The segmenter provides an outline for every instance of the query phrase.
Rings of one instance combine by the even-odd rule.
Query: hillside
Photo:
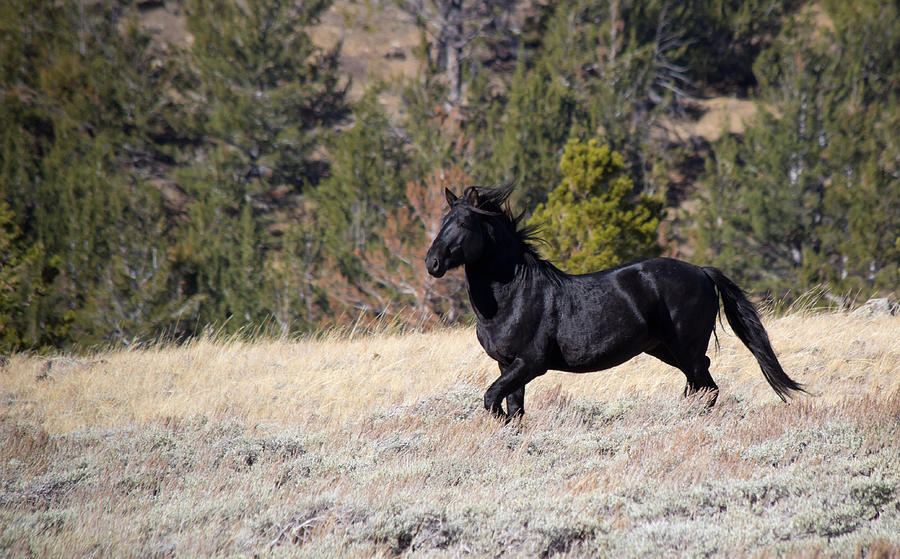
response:
[[[297,2],[274,0],[96,2],[15,0],[0,4],[0,121],[8,132],[0,161],[0,353],[62,351],[99,346],[124,347],[157,339],[186,341],[209,327],[229,335],[248,329],[286,337],[351,325],[352,321],[460,325],[469,320],[459,275],[434,284],[424,274],[421,262],[446,210],[445,187],[512,184],[511,211],[522,214],[521,227],[546,226],[542,235],[558,237],[566,253],[538,250],[563,270],[580,258],[591,269],[662,254],[720,268],[757,299],[791,304],[799,294],[812,293],[838,311],[875,296],[895,299],[900,279],[900,154],[895,132],[900,121],[897,6],[868,0],[850,4],[812,0],[784,3],[630,1],[614,2],[521,0],[396,2],[392,0]],[[569,147],[593,143],[616,165],[576,186],[574,167],[564,169]],[[550,223],[573,227],[557,235]]]
[[[388,80],[400,77],[413,78],[421,71],[421,63],[414,52],[420,48],[421,34],[411,16],[399,9],[394,2],[380,1],[360,3],[352,0],[336,0],[324,15],[321,22],[309,31],[316,45],[327,49],[341,43],[341,72],[351,79],[350,97],[354,99],[360,98],[368,84],[378,80]],[[755,102],[730,96],[720,97],[714,95],[708,98],[697,98],[692,103],[692,111],[682,119],[664,122],[667,129],[681,141],[688,141],[691,135],[711,143],[721,136],[723,129],[740,132],[744,122],[755,114]],[[160,48],[170,45],[191,46],[193,39],[185,27],[185,18],[181,0],[171,0],[167,2],[147,1],[138,4],[141,24]],[[381,98],[392,110],[399,110],[398,99],[388,94]],[[516,17],[520,20],[525,19],[534,8],[525,2]]]
[[[468,328],[436,332],[361,336],[334,335],[296,341],[204,339],[179,347],[162,346],[81,356],[12,356],[0,376],[0,554],[10,556],[401,556],[683,556],[900,557],[900,351],[900,322],[896,318],[795,314],[766,322],[784,368],[812,392],[783,405],[763,379],[748,351],[728,332],[719,331],[720,349],[711,348],[712,374],[723,391],[713,411],[680,397],[683,375],[651,358],[641,357],[610,371],[580,376],[551,372],[529,385],[524,422],[503,426],[481,410],[481,394],[497,372]]]
[[[341,56],[341,71],[352,80],[351,97],[358,99],[369,81],[403,76],[414,77],[420,68],[412,51],[418,46],[420,36],[411,17],[403,12],[392,2],[372,2],[360,3],[350,0],[338,0],[326,11],[321,22],[310,31],[312,39],[320,47],[331,48],[338,42],[342,43]],[[174,0],[166,2],[151,1],[138,3],[139,18],[143,27],[151,36],[159,48],[164,48],[168,45],[189,46],[193,44],[193,38],[186,28],[185,17],[182,0]]]

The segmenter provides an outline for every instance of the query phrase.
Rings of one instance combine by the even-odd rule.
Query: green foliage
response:
[[[415,79],[373,85],[350,107],[347,80],[339,68],[341,45],[322,50],[309,36],[332,2],[189,0],[184,9],[192,46],[159,45],[141,30],[136,5],[65,1],[8,0],[0,9],[0,350],[129,343],[162,335],[187,336],[213,323],[231,331],[273,320],[281,334],[308,329],[360,305],[350,295],[364,294],[371,308],[403,304],[439,309],[458,292],[440,294],[417,280],[421,249],[444,207],[426,202],[422,189],[517,181],[517,203],[537,212],[553,244],[551,257],[573,271],[590,270],[660,251],[656,231],[670,183],[691,184],[699,171],[686,165],[706,151],[672,132],[690,110],[692,93],[759,95],[761,114],[740,136],[726,136],[715,145],[702,184],[696,232],[701,257],[727,269],[745,285],[778,293],[823,284],[838,291],[892,291],[900,282],[900,149],[895,134],[900,125],[897,6],[869,0],[853,3],[828,0],[798,9],[800,2],[621,0],[600,3],[577,0],[541,4],[519,21],[504,3],[450,8],[475,11],[462,47],[438,32],[443,22],[423,19],[422,74]],[[401,107],[384,108],[379,100],[391,88]],[[327,295],[337,276],[347,297]]]
[[[802,19],[787,27],[771,48],[762,54],[756,66],[768,105],[740,138],[725,138],[716,148],[716,156],[708,168],[698,230],[701,247],[715,264],[733,271],[752,286],[779,294],[789,290],[804,291],[823,283],[839,291],[893,290],[898,285],[900,217],[894,209],[900,205],[898,181],[896,129],[900,112],[896,89],[900,68],[892,53],[900,47],[897,10],[875,2],[827,5],[833,28]]]
[[[435,169],[443,168],[455,164],[472,165],[472,154],[468,152],[468,143],[471,139],[462,128],[465,124],[460,113],[448,111],[444,104],[447,94],[447,88],[431,71],[426,71],[420,76],[404,83],[401,91],[403,106],[406,112],[405,116],[400,123],[401,129],[407,137],[406,145],[410,156],[409,171],[412,176],[424,176]],[[484,132],[490,134],[489,128]]]
[[[563,178],[562,183],[551,192],[547,202],[538,206],[529,224],[540,228],[547,241],[545,256],[569,272],[584,273],[614,266],[637,258],[658,255],[661,250],[658,241],[657,229],[664,210],[661,201],[645,195],[635,199],[633,183],[627,174],[623,158],[616,152],[592,138],[587,144],[572,139],[568,142],[560,165]]]
[[[367,249],[383,226],[386,215],[402,201],[409,161],[401,135],[391,124],[387,115],[377,99],[377,90],[371,89],[354,108],[354,127],[335,136],[332,142],[332,175],[320,184],[312,194],[311,199],[317,205],[316,221],[327,251],[340,262],[345,271],[354,264],[349,261],[353,254]]]
[[[337,72],[339,47],[327,52],[315,46],[306,31],[331,4],[327,0],[298,5],[278,0],[251,2],[210,2],[199,0],[188,4],[188,27],[194,36],[192,58],[197,68],[197,81],[203,101],[197,121],[207,145],[197,155],[195,163],[179,172],[179,179],[193,199],[188,209],[189,219],[180,233],[176,267],[184,281],[190,320],[200,325],[218,323],[227,332],[263,322],[273,315],[273,279],[266,261],[280,257],[265,250],[276,245],[272,227],[286,215],[286,208],[298,205],[302,193],[318,183],[329,167],[314,151],[322,146],[328,130],[344,120],[348,113],[343,82]]]
[[[189,221],[180,237],[175,256],[179,274],[187,285],[186,294],[189,300],[185,310],[191,312],[184,318],[197,325],[215,324],[219,326],[227,322],[226,331],[235,331],[252,322],[265,320],[267,316],[265,304],[265,284],[261,282],[264,255],[256,249],[266,240],[265,231],[253,217],[251,205],[245,201],[232,199],[223,194],[219,187],[235,189],[240,188],[219,173],[225,170],[215,168],[222,162],[212,159],[213,172],[195,177],[192,190],[196,196],[188,211]]]
[[[798,2],[773,3],[761,0],[746,2],[731,0],[671,2],[665,0],[600,2],[570,0],[554,4],[540,23],[540,41],[523,43],[516,73],[509,87],[503,122],[493,133],[495,147],[483,173],[496,182],[518,179],[522,196],[530,206],[542,201],[559,179],[557,164],[566,141],[572,137],[584,140],[599,136],[623,156],[639,191],[665,196],[673,170],[683,172],[696,146],[679,149],[680,140],[669,134],[671,118],[685,118],[692,94],[722,91],[745,91],[755,85],[753,63],[794,9]]]
[[[22,346],[27,325],[19,322],[21,309],[30,306],[41,289],[40,279],[35,277],[35,263],[41,258],[41,245],[26,247],[21,245],[21,234],[13,220],[14,216],[5,201],[0,200],[0,348],[13,348]]]
[[[306,31],[330,5],[330,0],[318,0],[297,5],[283,0],[264,0],[252,2],[196,0],[188,4],[187,25],[194,37],[192,59],[198,69],[198,78],[205,105],[203,131],[216,141],[223,163],[229,167],[241,195],[261,196],[282,185],[301,190],[308,183],[317,183],[325,170],[313,156],[313,150],[321,144],[321,134],[347,117],[346,86],[337,72],[339,47],[327,52],[315,46]]]
[[[295,209],[295,219],[284,229],[284,235],[275,240],[278,247],[267,260],[264,278],[271,286],[272,315],[280,331],[284,333],[298,329],[308,329],[323,321],[333,323],[332,313],[340,313],[346,310],[333,304],[336,300],[333,294],[338,278],[355,286],[366,283],[368,274],[364,261],[367,253],[378,250],[383,243],[380,233],[390,213],[400,204],[408,171],[409,160],[402,137],[377,99],[378,88],[372,88],[353,107],[353,127],[328,135],[327,148],[330,154],[331,175],[306,192],[303,203]]]
[[[665,132],[664,118],[683,117],[691,94],[707,85],[749,87],[753,80],[752,64],[764,41],[755,30],[762,34],[778,28],[791,3],[777,7],[731,1],[705,2],[622,1],[605,3],[571,0],[559,3],[543,25],[542,39],[532,51],[521,51],[516,72],[509,87],[503,122],[493,136],[499,136],[485,173],[495,182],[516,179],[521,183],[519,195],[531,206],[543,200],[551,187],[559,182],[558,160],[568,138],[584,139],[600,136],[624,157],[639,190],[663,196],[667,192],[668,172],[682,164],[684,155]]]
[[[560,180],[559,161],[565,144],[576,116],[577,101],[571,90],[564,85],[547,59],[541,59],[531,68],[520,58],[510,89],[506,112],[506,121],[500,141],[496,148],[494,160],[497,169],[501,171],[495,180],[502,180],[504,174],[512,174],[520,184],[516,194],[527,207],[532,207],[545,198],[549,185],[557,184]]]
[[[150,186],[132,190],[127,204],[111,222],[117,233],[110,242],[108,263],[98,268],[95,285],[83,294],[83,310],[78,313],[72,329],[72,337],[79,342],[96,336],[105,343],[130,343],[147,340],[173,330],[183,303],[177,290],[172,288],[172,272],[169,257],[169,245],[159,192]]]
[[[783,24],[802,3],[798,0],[786,0],[778,2],[767,0],[689,0],[675,3],[664,1],[626,2],[632,6],[626,9],[627,29],[633,21],[638,28],[635,34],[646,42],[652,37],[662,34],[677,46],[674,52],[667,53],[667,62],[689,79],[693,86],[725,92],[735,91],[745,92],[757,84],[753,66],[759,54],[769,46]],[[653,25],[654,21],[662,24]]]
[[[0,14],[3,87],[0,91],[0,123],[5,131],[0,170],[0,193],[13,212],[8,231],[13,231],[13,250],[20,255],[18,309],[9,322],[12,332],[3,336],[7,347],[39,347],[72,343],[91,344],[114,338],[128,340],[151,333],[155,325],[143,316],[155,313],[158,292],[137,294],[139,286],[109,290],[107,279],[143,265],[143,250],[149,245],[166,252],[151,223],[160,224],[161,208],[154,189],[147,183],[139,162],[153,157],[152,131],[164,118],[159,99],[165,68],[154,68],[148,52],[148,41],[131,20],[123,20],[118,12],[64,2],[50,4],[20,0],[4,4]],[[148,266],[142,277],[164,282],[165,264]],[[143,315],[140,324],[123,325],[124,316]]]
[[[267,304],[271,310],[271,317],[280,336],[298,332],[307,332],[314,329],[319,325],[323,311],[328,309],[327,302],[318,282],[323,271],[323,256],[326,252],[323,248],[323,241],[314,219],[304,213],[299,216],[295,223],[290,224],[280,238],[280,249],[269,256],[265,263],[264,278],[267,285],[271,286],[271,292]]]

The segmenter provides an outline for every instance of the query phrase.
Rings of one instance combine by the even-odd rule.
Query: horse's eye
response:
[[[468,231],[476,231],[479,227],[478,223],[474,221],[467,220],[463,220],[459,222],[459,226],[464,229]]]

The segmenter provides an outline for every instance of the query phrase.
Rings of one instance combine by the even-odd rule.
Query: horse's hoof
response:
[[[718,397],[719,392],[718,388],[713,388],[705,387],[697,390],[696,397],[702,402],[704,402],[707,408],[712,408],[715,404]]]
[[[502,409],[498,410],[495,409],[491,410],[487,410],[494,419],[502,421],[505,424],[509,423],[510,417]]]
[[[709,409],[715,406],[719,392],[718,388],[706,388],[692,389],[686,388],[684,397],[696,402],[700,402],[704,404],[705,408]]]

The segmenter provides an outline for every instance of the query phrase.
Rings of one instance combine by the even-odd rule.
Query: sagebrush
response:
[[[711,348],[712,372],[722,391],[715,409],[680,397],[684,375],[647,356],[602,373],[575,375],[551,372],[528,385],[529,412],[523,421],[504,426],[482,410],[481,393],[497,372],[468,329],[399,335],[332,336],[296,341],[201,340],[182,346],[47,357],[13,355],[0,376],[0,480],[0,551],[7,556],[499,556],[880,556],[900,556],[900,349],[900,320],[889,317],[864,319],[840,315],[789,316],[766,323],[784,368],[813,392],[783,405],[766,383],[752,357],[730,333],[719,332],[720,349]]]

